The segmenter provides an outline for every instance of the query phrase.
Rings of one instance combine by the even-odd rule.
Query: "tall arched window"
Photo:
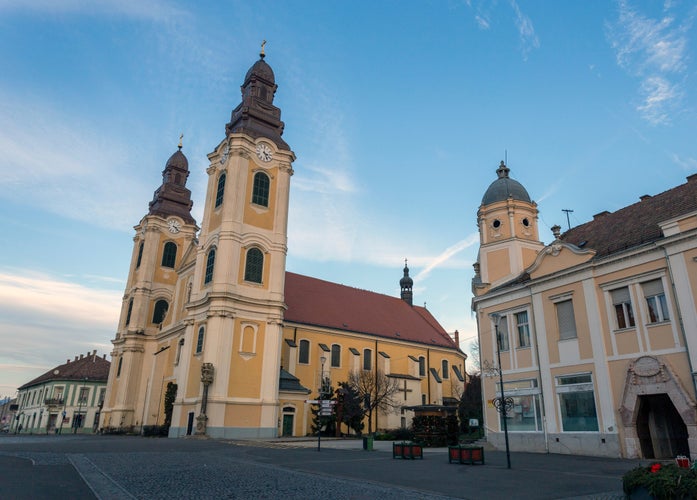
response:
[[[139,246],[138,254],[137,259],[136,268],[139,268],[141,264],[144,248],[144,242],[141,242]]]
[[[370,349],[364,349],[363,354],[363,370],[369,371],[372,370],[372,350]]]
[[[198,334],[196,348],[196,352],[197,354],[202,352],[204,344],[204,340],[205,330],[203,326],[201,326],[198,331]]]
[[[448,379],[449,377],[449,365],[448,361],[444,359],[443,361],[442,359],[442,378],[444,379]]]
[[[270,182],[269,178],[265,173],[261,172],[257,172],[254,177],[252,203],[266,207],[268,207],[269,197],[269,190]]]
[[[419,376],[423,376],[422,377],[426,375],[426,368],[425,359],[422,355],[419,358]]]
[[[206,262],[206,267],[205,271],[204,284],[208,284],[212,281],[215,261],[215,256],[216,252],[215,248],[211,248],[209,251]]]
[[[263,267],[263,253],[257,248],[250,248],[247,252],[245,270],[245,281],[248,281],[256,283],[262,283]]]
[[[226,178],[226,174],[222,173],[219,178],[218,181],[216,195],[215,204],[215,208],[219,207],[222,204],[225,186]]]
[[[309,364],[309,358],[310,342],[307,340],[300,340],[299,345],[298,359],[298,363],[305,364]]]
[[[159,299],[155,304],[153,312],[152,322],[155,324],[159,324],[163,322],[165,318],[169,306],[167,301],[163,299]]]
[[[331,348],[331,367],[335,367],[337,368],[341,366],[341,346],[337,344],[333,344]]]
[[[162,266],[172,268],[175,266],[177,250],[177,245],[173,242],[167,242],[164,246],[162,258]]]
[[[132,297],[129,301],[125,323],[127,327],[130,323],[132,313],[133,305],[133,299]]]

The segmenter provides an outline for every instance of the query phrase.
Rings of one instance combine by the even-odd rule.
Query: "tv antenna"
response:
[[[567,223],[568,228],[570,231],[570,224],[569,213],[571,213],[575,211],[571,209],[562,209],[562,211],[566,213]]]

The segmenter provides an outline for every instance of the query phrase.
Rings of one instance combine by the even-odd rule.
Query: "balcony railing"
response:
[[[49,406],[59,406],[63,405],[64,401],[62,398],[58,398],[54,397],[55,398],[46,398],[43,403]]]

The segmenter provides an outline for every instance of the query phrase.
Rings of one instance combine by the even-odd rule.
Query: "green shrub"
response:
[[[632,469],[623,475],[623,491],[628,495],[641,487],[646,488],[655,499],[668,499],[697,498],[697,470],[682,468],[673,463],[667,464],[655,463],[648,466],[642,466]]]

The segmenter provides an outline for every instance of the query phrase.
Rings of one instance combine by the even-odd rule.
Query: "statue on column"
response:
[[[214,368],[212,363],[203,363],[201,367],[201,381],[204,385],[200,413],[197,417],[196,435],[206,435],[207,422],[208,418],[206,413],[208,392],[209,385],[214,381]]]

